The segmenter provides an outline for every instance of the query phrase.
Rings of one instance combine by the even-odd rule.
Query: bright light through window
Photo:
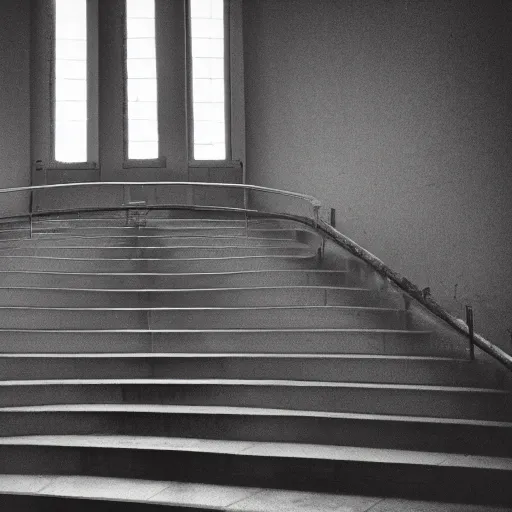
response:
[[[224,0],[190,0],[190,13],[192,56],[192,82],[193,124],[194,144],[193,155],[195,160],[226,160],[225,93],[224,64]]]
[[[128,124],[128,159],[154,159],[159,157],[158,142],[157,93],[155,22],[155,0],[126,0],[127,42],[127,68]]]
[[[55,31],[55,124],[54,128],[55,146],[55,160],[59,162],[87,162],[87,156],[87,4],[87,0],[55,0]]]

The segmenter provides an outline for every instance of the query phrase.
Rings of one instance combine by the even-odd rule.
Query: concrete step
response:
[[[245,218],[243,214],[228,218],[212,218],[204,215],[196,217],[182,218],[170,218],[163,211],[161,217],[157,211],[133,211],[125,212],[120,216],[112,217],[104,215],[100,217],[69,218],[43,217],[33,219],[33,226],[40,227],[121,227],[129,226],[132,221],[139,219],[146,224],[144,226],[153,227],[165,226],[174,227],[221,227],[232,226],[274,229],[279,228],[295,228],[308,229],[309,227],[298,222],[290,220],[260,217],[251,217]],[[27,221],[4,225],[2,229],[14,227],[26,227]]]
[[[117,499],[104,498],[100,495],[94,497],[94,492],[98,488],[90,489],[91,482],[101,480],[93,478],[82,484],[89,487],[84,493],[88,497],[83,498],[70,495],[57,496],[47,495],[43,493],[22,493],[12,492],[0,493],[0,509],[5,510],[29,510],[33,512],[67,512],[71,510],[75,512],[87,512],[93,509],[97,512],[113,512],[117,511],[128,512],[161,512],[164,505],[166,510],[176,512],[210,512],[229,509],[213,509],[209,506],[195,505],[185,505],[161,503],[150,503],[146,501],[127,500],[125,491],[124,496]],[[82,477],[58,477],[62,478],[69,478],[75,485],[74,492],[81,492],[75,487],[82,485],[75,480]],[[107,479],[106,485],[112,485],[111,481],[118,482],[122,479]],[[125,480],[136,487],[137,480],[133,479]],[[145,480],[138,480],[143,485],[147,484]],[[115,495],[115,485],[111,492]],[[124,486],[120,487],[124,491]]]
[[[0,243],[11,243],[16,242],[22,240],[31,239],[31,230],[29,226],[28,227],[20,228],[5,229],[0,231]]]
[[[268,219],[263,218],[259,219],[250,218],[226,219],[194,218],[170,218],[156,217],[143,213],[139,214],[131,213],[122,217],[112,218],[55,219],[34,219],[32,226],[41,230],[49,228],[85,228],[108,227],[136,227],[135,223],[142,224],[142,227],[156,228],[179,227],[200,227],[204,228],[221,227],[237,227],[257,229],[310,229],[309,227],[298,222],[290,220]],[[14,224],[11,226],[6,226],[7,229],[26,227],[26,225]]]
[[[0,241],[2,245],[24,240],[40,241],[47,240],[101,238],[105,237],[118,239],[138,237],[154,239],[176,237],[245,237],[261,239],[272,239],[308,241],[315,241],[318,246],[321,240],[320,236],[299,226],[286,228],[270,228],[240,225],[231,226],[163,226],[159,227],[153,226],[81,227],[32,227],[5,229],[0,231]]]
[[[418,450],[429,452],[464,453],[473,455],[502,456],[512,457],[512,423],[483,420],[448,419],[420,416],[407,416],[241,407],[111,404],[69,404],[0,408],[0,436],[53,435],[120,435],[178,437],[182,436],[223,441],[312,443],[321,445],[348,446],[401,450]]]
[[[346,306],[268,306],[270,307],[224,308],[219,307],[185,308],[62,308],[28,307],[0,307],[0,323],[3,329],[146,329],[154,330],[177,329],[235,329],[239,328],[252,329],[277,328],[314,328],[320,326],[324,328],[376,328],[399,329],[405,328],[407,312],[401,310],[386,308]]]
[[[304,269],[282,270],[249,270],[217,272],[212,271],[189,273],[185,272],[175,273],[152,272],[124,273],[117,271],[108,273],[90,272],[26,271],[10,271],[0,270],[0,284],[4,287],[52,287],[95,289],[101,288],[108,289],[135,289],[139,288],[164,289],[222,288],[231,287],[286,286],[356,286],[356,277],[344,270],[336,271],[313,269]]]
[[[169,353],[233,353],[237,352],[252,353],[361,354],[416,355],[458,357],[467,357],[467,347],[456,345],[426,331],[391,330],[383,329],[335,329],[331,330],[317,329],[235,329],[231,330],[201,329],[185,330],[173,329],[157,332],[121,329],[117,330],[32,330],[26,329],[0,329],[0,353],[31,353],[38,352],[61,353],[115,353],[146,352]]]
[[[33,271],[42,271],[91,273],[106,272],[104,273],[121,272],[133,273],[142,272],[155,272],[166,273],[179,272],[183,273],[192,272],[220,272],[253,270],[315,269],[318,265],[316,256],[309,254],[290,256],[286,255],[264,256],[208,257],[152,259],[148,258],[132,259],[115,258],[106,259],[74,258],[35,256],[0,256],[0,266],[1,270],[20,271],[24,270]]]
[[[270,246],[289,247],[304,247],[304,245],[293,239],[226,236],[126,236],[111,237],[92,236],[88,237],[70,237],[54,238],[50,241],[29,238],[13,242],[0,240],[0,248],[28,248],[49,247],[53,248],[60,247],[145,247],[161,247],[194,246],[212,247],[235,246],[243,247],[250,246],[266,247]]]
[[[245,228],[249,223],[253,226],[253,221],[247,221],[244,219],[215,219],[203,218],[181,219],[157,218],[149,216],[145,211],[139,214],[133,213],[125,213],[124,217],[108,218],[94,218],[66,219],[44,218],[33,221],[33,227],[38,230],[70,228],[129,227],[133,227],[133,221],[143,222],[144,227],[234,227],[241,227]],[[267,227],[281,227],[278,221],[275,223],[268,221],[262,221],[263,224],[258,223],[258,226]]]
[[[31,475],[2,475],[0,479],[0,490],[6,494],[0,494],[0,506],[4,505],[4,510],[26,510],[41,512],[89,512],[93,507],[96,512],[161,511],[164,504],[166,510],[185,512],[198,511],[238,511],[267,512],[299,510],[303,512],[323,512],[331,510],[346,511],[399,512],[407,510],[411,511],[434,512],[446,511],[455,512],[508,512],[508,508],[492,506],[408,500],[367,496],[268,489],[157,480],[81,476]]]
[[[152,309],[149,316],[149,324],[152,329],[196,329],[202,326],[212,329],[222,329],[245,328],[249,329],[268,328],[310,328],[321,327],[326,329],[333,328],[376,328],[405,329],[407,313],[402,310],[387,308],[344,306],[292,306],[287,307],[219,308],[192,308],[172,309],[168,308]]]
[[[211,484],[333,492],[390,496],[397,495],[419,499],[460,501],[477,503],[510,504],[512,500],[512,489],[508,483],[512,475],[512,460],[505,458],[473,456],[415,451],[374,449],[338,446],[300,445],[289,443],[255,443],[175,438],[152,438],[108,436],[30,436],[0,439],[0,471],[5,474],[30,474],[79,475],[201,482]]]
[[[0,287],[0,306],[31,306],[44,305],[48,307],[201,307],[207,306],[228,307],[314,305],[393,306],[400,307],[401,298],[381,296],[371,290],[362,288],[316,287],[310,286],[290,286],[283,287],[174,289],[146,289],[142,288],[129,290],[115,289],[25,288]]]
[[[41,475],[0,475],[0,482],[0,500],[0,506],[4,505],[4,510],[26,510],[42,512],[58,512],[71,510],[78,512],[94,510],[99,512],[128,511],[157,511],[168,510],[186,512],[198,511],[245,510],[247,505],[256,512],[274,511],[277,505],[281,511],[285,507],[292,507],[300,503],[314,506],[316,511],[323,510],[326,504],[342,507],[356,505],[360,506],[371,505],[382,500],[378,498],[358,497],[346,497],[342,495],[285,491],[281,490],[226,486],[181,482],[128,479],[101,477]],[[265,499],[271,501],[266,506]]]
[[[259,257],[266,256],[294,256],[316,257],[316,253],[306,245],[292,247],[254,246],[232,246],[226,245],[221,247],[205,246],[148,247],[60,247],[8,248],[0,248],[0,256],[5,262],[5,258],[18,257],[45,257],[79,259],[139,259],[143,258],[168,260],[187,258],[193,259],[198,258],[221,258],[251,256]]]
[[[245,236],[261,238],[300,239],[304,237],[309,238],[320,239],[320,236],[299,226],[291,228],[274,228],[256,227],[241,225],[233,226],[171,226],[149,227],[140,226],[96,227],[50,227],[32,228],[32,236],[36,239],[49,239],[65,235],[69,237],[92,236],[144,236],[230,236]],[[26,235],[26,230],[6,230],[2,232],[5,238],[11,238],[11,234],[23,231]]]
[[[171,208],[161,209],[149,209],[142,207],[140,208],[132,208],[108,211],[104,210],[96,210],[73,212],[58,212],[39,216],[34,219],[34,221],[47,219],[58,220],[106,219],[126,219],[127,211],[130,216],[136,212],[146,215],[146,218],[161,218],[165,219],[188,220],[192,219],[203,220],[226,220],[228,221],[241,220],[245,221],[246,217],[245,212],[231,211],[225,211],[213,209],[175,209]],[[263,219],[273,219],[272,217],[262,216]],[[257,216],[254,218],[261,218]]]
[[[502,382],[491,366],[477,361],[436,357],[339,354],[266,354],[237,352],[232,354],[206,353],[173,354],[157,353],[142,353],[122,354],[114,353],[96,354],[92,353],[84,354],[63,353],[59,354],[0,354],[0,380],[91,379],[167,378],[180,379],[234,379],[318,381],[396,384],[408,384],[500,388]]]
[[[0,407],[63,404],[133,404],[196,405],[267,408],[332,412],[344,412],[373,414],[422,416],[500,421],[512,421],[512,392],[486,388],[335,382],[276,380],[194,379],[98,379],[16,380],[0,382]]]

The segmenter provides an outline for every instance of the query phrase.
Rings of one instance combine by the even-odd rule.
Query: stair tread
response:
[[[72,475],[67,476],[43,474],[29,475],[5,474],[0,476],[0,493],[19,494],[30,496],[46,496],[66,498],[84,498],[94,500],[105,500],[129,503],[139,503],[186,507],[192,510],[199,508],[203,510],[250,510],[254,512],[273,512],[277,510],[301,510],[305,512],[335,510],[370,510],[376,505],[387,507],[388,502],[391,507],[384,510],[398,510],[397,505],[400,510],[449,510],[453,512],[507,512],[503,507],[461,504],[451,503],[444,508],[443,504],[413,500],[400,500],[400,506],[394,500],[383,499],[379,497],[359,496],[259,488],[170,481]]]
[[[170,238],[174,239],[187,238],[221,239],[229,239],[279,241],[283,241],[298,242],[295,238],[278,237],[280,238],[237,235],[233,234],[229,235],[212,235],[208,234],[198,235],[191,234],[171,235],[117,235],[111,234],[109,235],[97,235],[81,236],[77,235],[56,237],[52,235],[51,240],[54,240],[85,239],[89,240],[94,239],[121,239],[125,240],[136,239],[155,239]],[[39,237],[34,238],[22,238],[0,239],[0,246],[4,243],[16,241],[32,241],[49,240],[49,238]],[[58,233],[49,233],[53,235]],[[39,232],[36,234],[43,234]]]
[[[116,242],[132,240],[136,241],[141,240],[180,240],[184,239],[205,240],[222,240],[231,241],[235,240],[246,241],[287,242],[291,244],[308,245],[298,241],[297,239],[288,237],[254,236],[242,234],[217,234],[219,235],[185,233],[176,235],[166,234],[157,234],[151,235],[147,234],[133,235],[117,235],[113,234],[93,235],[70,235],[66,233],[48,233],[52,235],[62,235],[58,236],[45,237],[0,239],[0,247],[4,246],[10,242],[20,241],[27,242],[31,242],[34,246],[43,247],[40,243],[45,243],[58,240],[63,241],[96,240],[111,240]],[[20,248],[26,245],[19,245]],[[39,235],[43,233],[36,233]],[[90,247],[86,245],[83,247]]]
[[[51,234],[58,231],[59,229],[68,230],[72,229],[79,230],[100,230],[104,229],[127,230],[141,232],[149,230],[152,231],[176,231],[185,229],[196,230],[201,230],[206,229],[214,231],[220,229],[220,230],[229,229],[246,229],[245,223],[243,223],[239,226],[169,226],[171,227],[144,226],[73,226],[53,227],[54,231],[34,230],[33,232],[37,234]],[[264,232],[268,231],[275,232],[304,231],[302,232],[315,233],[312,231],[308,230],[301,226],[290,226],[288,227],[249,227],[249,231],[260,231]],[[21,229],[29,229],[28,227],[26,228],[11,229],[1,230],[0,232],[18,231]]]
[[[252,269],[231,271],[209,272],[186,272],[182,273],[170,272],[67,272],[48,270],[11,270],[1,269],[0,274],[5,273],[47,274],[58,275],[98,275],[102,276],[109,275],[123,275],[121,276],[132,275],[136,276],[140,275],[144,276],[148,275],[157,276],[184,276],[188,275],[197,276],[221,276],[270,273],[313,273],[336,274],[347,274],[348,270],[341,270],[319,269],[311,268],[313,269]]]
[[[3,286],[0,286],[0,290],[18,290],[25,291],[29,290],[42,291],[52,291],[81,292],[94,293],[98,292],[119,293],[144,293],[148,292],[161,293],[192,292],[228,291],[267,290],[279,290],[283,289],[288,290],[307,290],[311,289],[318,290],[332,290],[355,291],[361,291],[372,292],[371,288],[357,287],[318,285],[287,285],[283,286],[253,286],[231,287],[199,288],[122,288],[78,288],[60,287],[56,286],[52,287]]]
[[[19,259],[48,260],[83,261],[93,261],[97,262],[102,261],[163,261],[171,262],[194,261],[228,260],[249,259],[261,259],[265,258],[274,259],[305,259],[316,258],[316,252],[312,251],[307,254],[273,255],[255,255],[233,256],[194,257],[178,258],[97,258],[89,257],[79,258],[55,256],[20,255],[10,255],[6,256],[0,255],[0,259],[8,259],[6,260]]]
[[[475,455],[464,455],[447,453],[360,447],[288,443],[276,442],[233,441],[172,437],[85,435],[49,435],[47,436],[17,436],[0,438],[0,446],[43,446],[146,450],[198,452],[266,457],[277,457],[342,461],[354,461],[385,464],[400,464],[491,469],[512,472],[512,458]]]
[[[243,416],[298,417],[374,421],[387,421],[399,423],[413,423],[459,425],[493,427],[512,429],[512,422],[458,418],[451,418],[419,416],[374,414],[284,409],[228,406],[202,406],[180,405],[142,404],[58,404],[56,405],[18,406],[0,407],[0,413],[39,413],[60,412],[71,413],[75,412],[102,413],[115,413],[176,414],[223,415]]]
[[[29,386],[45,386],[86,385],[94,386],[103,385],[167,385],[190,386],[198,385],[215,386],[296,387],[336,388],[377,389],[426,391],[431,392],[441,392],[481,394],[491,394],[507,396],[512,396],[512,391],[493,388],[465,387],[430,385],[375,383],[345,382],[321,381],[284,380],[230,379],[178,379],[158,378],[128,379],[124,378],[104,379],[85,379],[53,379],[31,380],[10,380],[0,381],[0,387]]]
[[[10,328],[0,328],[0,332],[10,332],[53,333],[271,333],[275,332],[282,333],[297,333],[301,332],[316,333],[358,333],[381,334],[403,334],[420,335],[431,334],[432,331],[422,330],[388,329],[377,328],[373,329],[357,328],[278,328],[246,329],[242,328],[232,329],[32,329]]]
[[[129,353],[66,353],[16,353],[0,354],[0,359],[31,359],[35,358],[62,359],[135,359],[143,358],[154,359],[186,359],[239,358],[262,359],[332,359],[355,360],[380,360],[403,361],[445,361],[461,363],[470,365],[475,363],[467,359],[454,358],[439,356],[417,356],[405,355],[365,354],[299,353],[256,353],[252,352],[220,353],[163,353],[151,352]]]
[[[41,310],[74,311],[206,311],[220,311],[241,310],[245,311],[250,310],[283,310],[298,309],[302,310],[306,309],[323,310],[359,310],[384,311],[403,312],[403,309],[386,307],[366,306],[328,305],[289,305],[283,306],[277,305],[275,306],[246,306],[224,307],[209,306],[199,307],[171,307],[167,306],[145,307],[62,307],[40,306],[0,306],[0,310],[12,309],[15,310]]]
[[[198,249],[219,250],[228,248],[235,249],[273,249],[294,248],[301,249],[305,248],[310,250],[309,245],[298,242],[294,242],[285,246],[281,245],[224,245],[218,246],[204,245],[187,245],[165,246],[75,246],[36,245],[29,249],[51,249],[55,250],[68,249],[83,249],[90,250],[94,249],[109,250],[148,250],[155,249],[162,250],[191,249]],[[2,248],[0,245],[0,251],[7,250],[28,249],[25,247]]]

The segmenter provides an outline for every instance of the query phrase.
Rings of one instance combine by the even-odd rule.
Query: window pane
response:
[[[137,142],[131,141],[129,149],[129,158],[138,160],[153,159],[156,157],[153,155],[158,155],[159,148],[158,147],[158,142]]]
[[[61,162],[87,162],[87,6],[87,0],[55,0],[55,103],[54,107],[55,117],[54,131],[55,149],[55,160]]]
[[[126,0],[126,6],[127,18],[148,19],[155,20],[155,5],[154,0]]]
[[[127,108],[128,130],[128,159],[154,159],[159,157],[158,140],[156,47],[155,34],[155,9],[154,0],[126,0],[127,51],[127,95],[128,103]]]
[[[142,58],[150,58],[155,59],[156,55],[155,42],[155,38],[153,37],[151,38],[138,38],[128,39],[127,46],[128,60]]]
[[[127,65],[128,78],[156,78],[156,59],[140,59],[132,59],[128,60]]]
[[[132,38],[140,38],[155,37],[155,24],[153,19],[133,18],[127,18],[127,30]]]
[[[225,127],[225,90],[224,55],[225,51],[224,32],[224,0],[190,0],[190,15],[192,55],[192,92],[194,145],[193,154],[194,160],[226,160]]]
[[[157,120],[157,106],[156,102],[128,102],[128,118],[134,120]]]

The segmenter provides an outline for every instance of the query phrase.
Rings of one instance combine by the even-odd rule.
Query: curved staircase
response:
[[[325,500],[341,494],[367,496],[367,510],[378,511],[383,496],[506,506],[512,505],[512,395],[509,375],[483,356],[469,361],[465,348],[416,318],[396,291],[375,289],[368,275],[355,270],[351,257],[322,258],[322,239],[314,230],[297,222],[232,213],[142,210],[137,216],[126,212],[43,216],[33,222],[31,238],[22,224],[3,224],[0,240],[0,505],[37,510],[134,510],[173,509],[278,510],[269,503],[261,509],[271,488],[295,499],[304,491],[318,500],[311,510],[324,510]]]

